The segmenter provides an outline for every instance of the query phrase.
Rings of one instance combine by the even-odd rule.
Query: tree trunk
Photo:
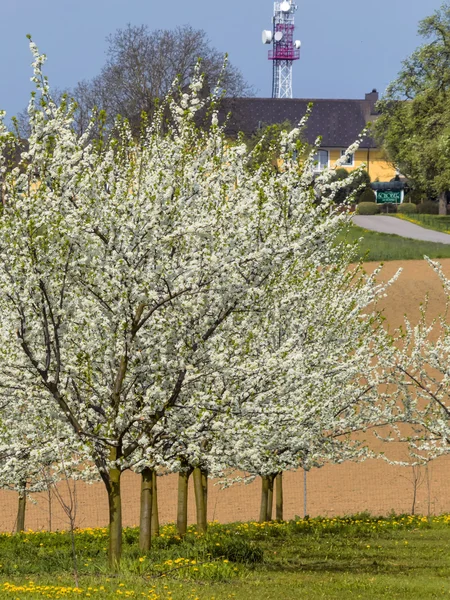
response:
[[[207,527],[207,510],[205,504],[205,492],[203,484],[203,474],[201,469],[197,467],[193,471],[194,488],[196,505],[197,523],[197,529],[199,533],[206,533]]]
[[[144,468],[141,474],[141,487],[140,512],[139,549],[144,552],[149,551],[151,546],[151,529],[152,515],[153,493],[153,469],[148,468]]]
[[[50,486],[48,486],[48,491],[47,489],[48,497],[48,529],[51,533],[52,529],[52,494]]]
[[[16,527],[16,532],[19,533],[23,532],[25,529],[25,524],[26,502],[26,484],[19,493],[18,496],[18,509]]]
[[[306,519],[308,514],[307,509],[307,469],[304,468],[304,499],[303,497],[304,503],[304,519]]]
[[[205,513],[205,519],[206,525],[207,527],[208,505],[208,471],[205,469],[201,469],[201,476],[204,499]]]
[[[268,504],[269,482],[267,476],[261,476],[262,487],[261,488],[261,494],[260,515],[259,522],[262,523],[268,521]]]
[[[266,520],[270,521],[272,520],[273,508],[273,495],[274,481],[275,477],[274,475],[270,475],[269,477],[268,475],[268,491],[267,512],[267,516]]]
[[[187,528],[187,520],[188,498],[188,484],[192,469],[179,473],[178,484],[178,496],[177,519],[177,527],[179,535],[182,537],[186,534]]]
[[[276,487],[276,521],[283,521],[283,474],[279,473],[276,477],[275,481]]]
[[[442,215],[447,215],[447,197],[446,192],[441,192],[439,196],[439,214]]]
[[[153,485],[152,504],[151,527],[151,536],[159,536],[159,517],[158,506],[157,483],[157,475],[155,470],[153,470]]]
[[[108,491],[109,511],[109,565],[112,570],[118,570],[120,562],[122,549],[122,521],[121,490],[120,485],[121,471],[118,469],[111,469],[109,473],[109,480],[110,482]]]

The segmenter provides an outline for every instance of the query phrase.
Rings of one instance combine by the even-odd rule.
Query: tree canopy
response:
[[[59,102],[65,94],[74,99],[77,105],[73,124],[79,133],[83,133],[90,123],[93,108],[103,112],[105,119],[104,127],[109,128],[113,126],[116,116],[120,115],[132,124],[134,135],[140,130],[142,113],[153,114],[158,104],[169,92],[176,80],[175,90],[179,87],[183,89],[190,83],[197,63],[200,58],[205,81],[205,93],[220,81],[220,89],[227,96],[250,96],[255,93],[238,68],[225,59],[225,54],[213,47],[205,31],[186,25],[170,29],[150,30],[147,25],[128,25],[107,36],[106,61],[99,74],[92,78],[79,81],[73,89],[64,90],[52,88],[52,97]],[[27,138],[30,132],[27,111],[23,110],[18,116],[19,133]]]
[[[446,214],[446,193],[450,188],[450,147],[448,142],[450,134],[449,120],[450,112],[450,6],[446,3],[432,15],[420,22],[418,32],[426,41],[413,54],[404,61],[396,80],[389,85],[385,95],[378,105],[381,114],[374,127],[376,137],[384,148],[389,158],[411,182],[415,188],[427,193],[429,197],[440,198],[440,212]]]
[[[78,104],[77,119],[79,130],[83,131],[88,125],[92,108],[96,106],[105,111],[111,125],[118,114],[126,118],[133,124],[139,126],[141,112],[153,113],[157,101],[164,98],[177,78],[182,89],[191,81],[197,61],[201,58],[206,87],[215,86],[220,78],[223,89],[228,96],[241,96],[252,95],[252,88],[245,80],[239,69],[228,62],[224,68],[224,55],[212,46],[205,31],[188,25],[177,27],[172,30],[151,30],[145,25],[134,26],[129,24],[124,28],[117,30],[107,38],[107,60],[99,75],[90,80],[84,80],[78,83],[73,91],[73,95]]]

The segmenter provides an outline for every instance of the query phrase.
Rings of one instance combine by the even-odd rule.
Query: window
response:
[[[351,155],[348,155],[346,160],[343,162],[342,166],[354,167],[354,154],[349,154]],[[341,150],[341,157],[345,156],[346,150]]]
[[[320,150],[315,154],[314,159],[317,163],[315,166],[315,170],[317,171],[321,171],[326,168],[328,167],[329,161],[329,154],[327,150]]]

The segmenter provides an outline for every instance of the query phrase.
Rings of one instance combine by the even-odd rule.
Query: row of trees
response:
[[[387,332],[376,304],[389,286],[377,283],[378,271],[368,276],[360,265],[350,266],[355,249],[344,240],[350,217],[336,210],[335,199],[344,185],[332,172],[314,173],[314,149],[299,163],[303,122],[290,132],[279,132],[281,169],[273,169],[271,153],[256,166],[245,144],[227,142],[216,111],[220,88],[205,98],[199,66],[188,86],[167,98],[136,138],[128,121],[121,118],[101,142],[93,133],[99,124],[95,114],[84,134],[75,127],[76,104],[54,101],[42,69],[45,59],[32,42],[35,91],[28,107],[30,133],[27,144],[0,124],[0,178],[4,201],[0,223],[0,483],[23,494],[66,477],[101,478],[109,499],[110,563],[116,569],[122,552],[121,474],[129,468],[141,474],[141,549],[150,547],[155,471],[180,473],[178,531],[186,531],[187,479],[194,473],[199,528],[206,529],[207,477],[232,477],[235,469],[263,479],[261,519],[270,518],[274,479],[286,470],[365,458],[370,452],[352,433],[407,420],[435,437],[426,443],[444,448],[448,438],[445,399],[421,383],[425,375],[418,356],[426,362],[448,347],[445,336],[438,346],[424,346],[419,330],[406,339],[416,350],[402,353]],[[430,398],[427,411],[411,392],[411,383]],[[198,128],[197,114],[208,115],[209,127]],[[16,167],[7,163],[10,156],[20,156]]]

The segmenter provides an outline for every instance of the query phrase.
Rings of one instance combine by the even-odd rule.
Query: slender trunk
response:
[[[109,511],[109,565],[112,570],[118,570],[120,562],[122,549],[122,521],[121,490],[120,485],[121,471],[118,469],[111,469],[109,473],[109,480],[110,482],[108,491]]]
[[[308,470],[304,469],[304,500],[304,511],[303,509],[304,515],[304,519],[308,518],[307,517],[307,471]]]
[[[50,533],[52,530],[52,495],[50,486],[49,485],[47,489],[48,497],[48,526]]]
[[[268,491],[267,512],[267,516],[266,520],[270,521],[272,520],[273,508],[273,496],[274,480],[275,476],[274,475],[270,475],[269,477],[268,475]]]
[[[178,484],[178,496],[177,519],[177,527],[179,535],[182,537],[186,534],[187,528],[187,520],[188,498],[188,484],[192,469],[179,473]]]
[[[276,477],[275,481],[276,489],[276,521],[283,521],[283,474],[279,473]]]
[[[206,469],[202,469],[201,472],[201,476],[203,492],[204,497],[205,515],[205,521],[207,527],[208,507],[208,472]]]
[[[428,462],[425,467],[426,471],[427,495],[427,516],[429,520],[431,516],[431,481],[430,466]]]
[[[151,536],[159,536],[159,517],[158,506],[157,483],[157,475],[155,470],[153,470],[153,485],[152,504],[151,527]]]
[[[153,495],[153,469],[148,468],[144,468],[141,474],[141,487],[140,512],[139,549],[144,552],[149,551],[151,546],[151,524]]]
[[[446,192],[441,192],[439,196],[439,214],[442,215],[447,215],[447,197]]]
[[[412,475],[413,495],[411,513],[413,515],[415,515],[415,511],[417,496],[417,492],[419,484],[420,476],[420,466],[412,466]]]
[[[75,588],[79,588],[78,566],[76,550],[74,530],[74,523],[72,518],[70,524],[71,545],[72,551],[73,572],[74,574]]]
[[[196,503],[197,525],[197,529],[199,533],[206,533],[207,525],[207,519],[205,501],[205,496],[203,484],[203,477],[201,469],[198,467],[193,470],[193,475],[195,498]]]
[[[19,533],[23,532],[25,529],[25,524],[26,502],[26,483],[22,488],[18,495],[18,509],[16,527],[16,532]]]
[[[267,522],[268,510],[268,504],[269,482],[267,476],[261,476],[261,480],[262,484],[261,491],[260,517],[259,519],[260,523]]]

